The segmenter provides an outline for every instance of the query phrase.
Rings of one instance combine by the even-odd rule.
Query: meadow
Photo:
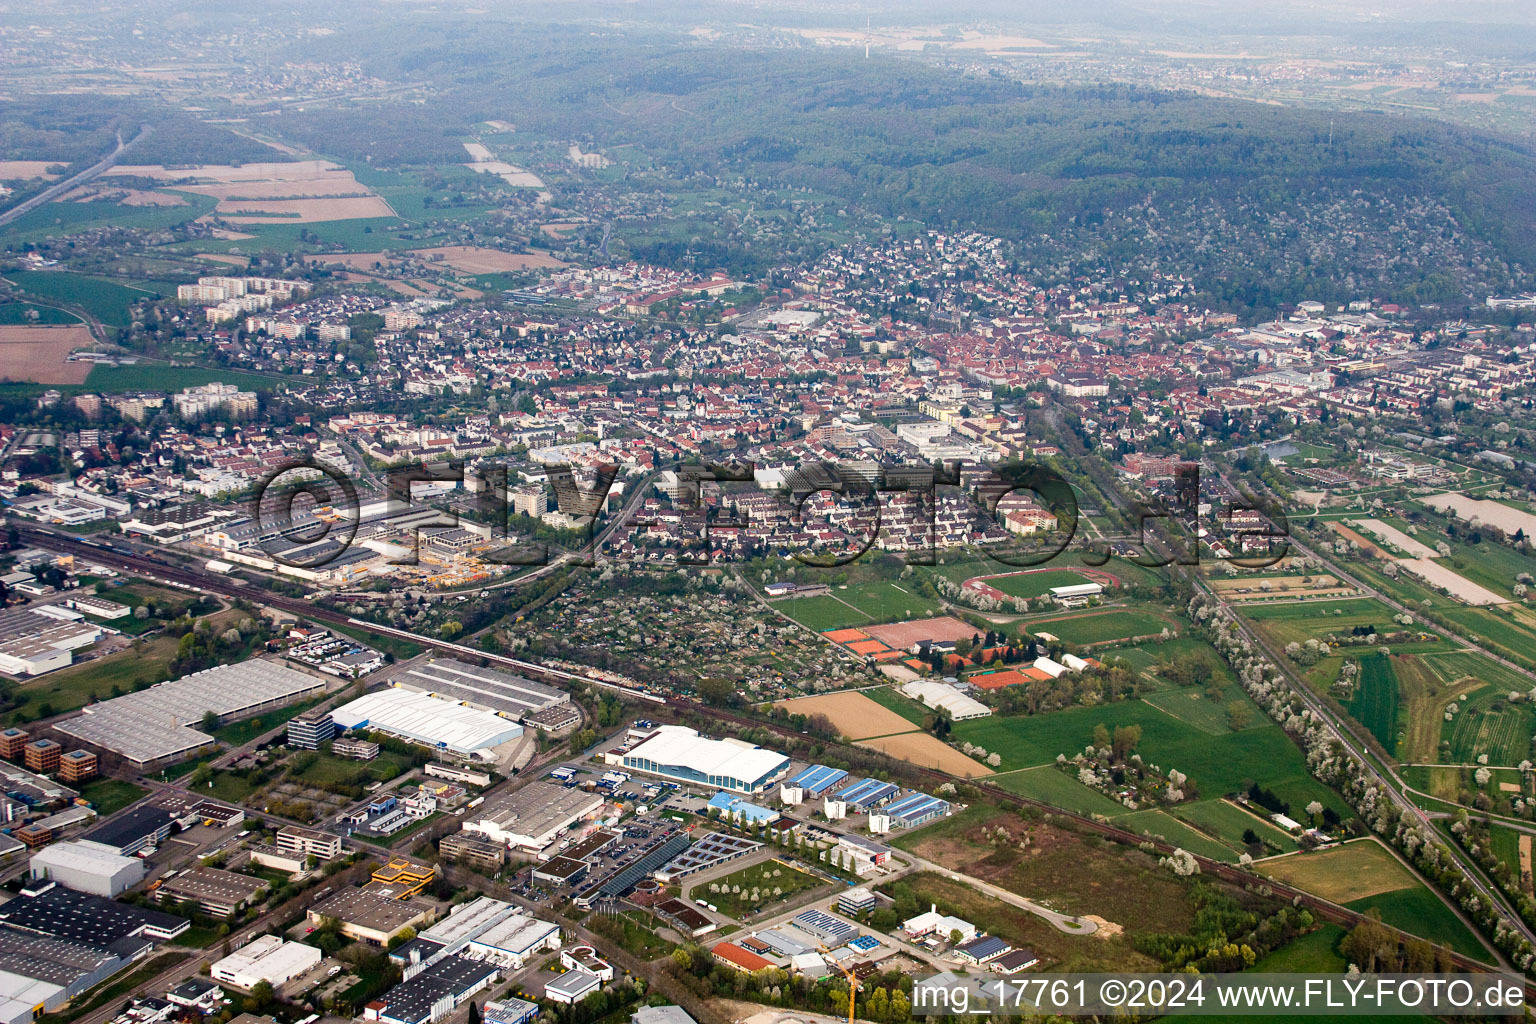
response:
[[[1205,799],[1243,790],[1254,781],[1272,789],[1296,811],[1314,798],[1346,818],[1352,815],[1339,796],[1309,777],[1301,752],[1281,730],[1253,708],[1248,728],[1215,736],[1140,699],[1096,707],[1082,707],[1033,716],[993,716],[954,724],[953,736],[1001,755],[1003,772],[1052,763],[1060,752],[1070,757],[1091,741],[1095,726],[1102,721],[1110,730],[1120,725],[1139,725],[1143,732],[1136,750],[1148,763],[1184,772]],[[1027,784],[1016,776],[1005,775],[997,781],[1011,789]]]
[[[6,277],[27,293],[40,299],[57,301],[82,308],[86,313],[109,326],[124,327],[129,324],[130,306],[147,297],[166,294],[165,288],[131,287],[112,280],[64,271],[15,271]],[[170,295],[174,295],[174,286],[168,286]]]
[[[141,362],[135,364],[116,366],[97,364],[84,381],[88,389],[101,391],[176,390],[217,382],[235,385],[243,390],[272,391],[282,388],[285,382],[278,378],[229,370],[195,367],[178,367],[155,363]]]

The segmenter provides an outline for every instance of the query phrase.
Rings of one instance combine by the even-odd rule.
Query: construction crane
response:
[[[858,980],[852,968],[842,966],[834,961],[835,968],[845,977],[849,984],[848,1007],[848,1024],[854,1024],[855,1014],[856,995],[858,986]],[[817,947],[819,952],[830,957],[831,950],[823,944]]]

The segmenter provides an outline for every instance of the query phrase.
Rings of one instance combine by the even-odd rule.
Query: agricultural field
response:
[[[911,731],[862,741],[858,745],[877,750],[907,763],[936,769],[966,778],[975,778],[992,774],[992,769],[966,756],[960,751],[923,731]]]
[[[1536,707],[1527,702],[1514,703],[1508,699],[1508,691],[1489,685],[1470,691],[1465,701],[1458,700],[1460,708],[1451,721],[1443,723],[1442,740],[1450,745],[1449,761],[1453,763],[1472,763],[1485,756],[1489,765],[1515,766],[1532,755],[1532,733],[1536,730]]]
[[[94,339],[89,329],[83,325],[69,326],[20,326],[0,325],[0,380],[33,382],[46,385],[78,385],[84,383],[93,366],[90,362],[81,361],[69,362],[66,357],[74,350],[92,348]]]
[[[689,899],[702,899],[718,908],[719,913],[738,920],[745,916],[757,916],[800,893],[825,884],[817,877],[779,860],[768,860],[736,871],[713,881],[694,884],[686,894]]]
[[[1263,873],[1360,912],[1377,910],[1386,923],[1473,957],[1487,958],[1487,950],[1451,910],[1385,847],[1373,839],[1359,839],[1324,851],[1290,855],[1261,862],[1258,866]]]
[[[1284,575],[1260,577],[1239,577],[1212,580],[1210,585],[1218,593],[1235,602],[1257,601],[1286,597],[1334,597],[1355,592],[1353,588],[1343,584],[1330,574],[1311,575]]]
[[[1274,645],[1282,648],[1290,642],[1303,643],[1308,640],[1349,633],[1357,626],[1372,626],[1380,633],[1388,633],[1401,628],[1393,622],[1394,611],[1374,598],[1356,598],[1333,601],[1269,605],[1243,608],[1242,615]]]
[[[891,687],[880,687],[862,691],[865,696],[887,709],[896,713],[915,726],[920,726],[927,715],[932,713],[925,706],[902,695]]]
[[[1178,623],[1150,610],[1127,608],[1095,611],[1057,618],[1031,619],[1026,624],[1027,630],[1034,636],[1042,632],[1049,633],[1070,644],[1085,646],[1159,634],[1166,628],[1173,632],[1178,632]]]
[[[1509,604],[1495,608],[1454,606],[1439,608],[1440,614],[1450,621],[1460,633],[1506,658],[1521,663],[1536,664],[1536,615],[1526,606]]]
[[[56,326],[82,323],[78,317],[65,311],[53,307],[23,302],[2,302],[0,306],[0,325],[9,326]]]
[[[1372,838],[1351,841],[1325,850],[1270,859],[1256,865],[1263,874],[1298,887],[1330,901],[1342,904],[1408,888],[1419,884],[1412,872],[1380,843]]]
[[[66,271],[37,270],[8,273],[7,278],[25,292],[44,300],[52,300],[80,307],[89,315],[109,326],[123,327],[129,324],[129,308],[133,304],[152,295],[168,294],[162,289],[131,287],[115,281]],[[174,295],[173,286],[168,293]]]
[[[776,706],[786,709],[790,714],[825,715],[844,737],[855,740],[865,739],[912,731],[915,724],[860,692],[844,691],[779,701]]]
[[[1351,715],[1367,729],[1388,752],[1396,751],[1398,744],[1399,689],[1392,658],[1373,652],[1360,658],[1360,670],[1348,708]]]

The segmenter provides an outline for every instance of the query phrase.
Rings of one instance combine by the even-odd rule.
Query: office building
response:
[[[42,774],[52,774],[58,771],[62,754],[62,747],[54,740],[44,738],[28,743],[24,749],[25,764],[28,770]]]
[[[310,709],[289,720],[287,727],[287,746],[298,749],[317,750],[321,744],[332,740],[336,733],[336,726],[329,710]]]

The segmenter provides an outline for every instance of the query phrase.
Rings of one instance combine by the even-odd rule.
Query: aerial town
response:
[[[1405,4],[1398,43],[1358,43],[1354,23],[1200,32],[1184,45],[1136,14],[1113,45],[1059,13],[1031,26],[976,12],[908,14],[879,27],[841,11],[571,12],[552,22],[449,5],[360,26],[329,12],[273,21],[176,0],[110,0],[91,32],[57,12],[10,12],[0,90],[26,98],[0,120],[0,1024],[891,1024],[1007,1013],[1037,1020],[1109,1018],[1101,1002],[953,1003],[1068,977],[1494,977],[1536,996],[1536,260],[1531,108],[1536,68],[1468,22],[1439,35]]]

